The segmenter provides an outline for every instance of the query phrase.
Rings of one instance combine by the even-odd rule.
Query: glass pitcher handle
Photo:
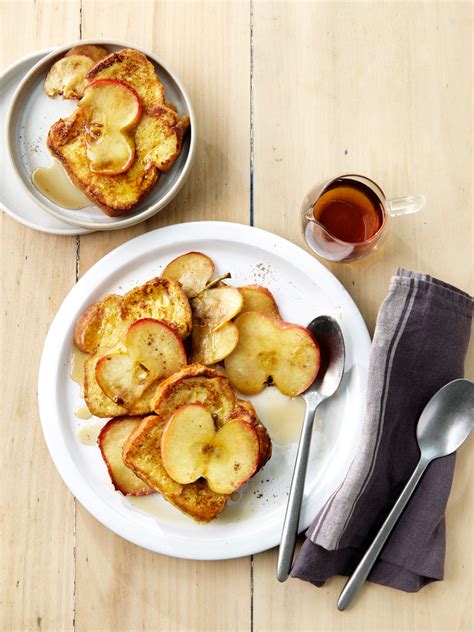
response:
[[[387,201],[388,211],[391,216],[397,216],[414,213],[423,209],[426,203],[426,199],[424,195],[408,195],[401,197],[392,199]]]

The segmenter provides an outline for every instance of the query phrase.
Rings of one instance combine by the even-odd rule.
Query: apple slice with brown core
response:
[[[132,432],[136,429],[143,419],[143,417],[120,417],[108,421],[102,429],[98,438],[98,444],[112,483],[115,489],[125,495],[131,495],[135,496],[151,494],[155,491],[145,483],[130,469],[125,464],[122,457],[122,449],[124,444]]]
[[[163,269],[162,277],[178,281],[181,285],[188,298],[192,298],[204,289],[214,273],[215,269],[214,263],[208,256],[198,252],[189,252],[174,259]]]
[[[242,310],[243,298],[238,289],[224,284],[218,287],[208,289],[199,296],[192,299],[191,305],[193,313],[193,319],[195,323],[201,326],[207,326],[212,330],[216,330],[224,324],[232,319]]]
[[[111,400],[120,405],[127,407],[134,403],[154,381],[164,379],[168,377],[186,365],[186,354],[181,340],[169,326],[155,319],[145,318],[134,322],[127,330],[123,342],[113,351],[101,357],[97,363],[95,371],[96,379],[101,389]]]
[[[86,119],[85,134],[87,148],[86,152],[91,172],[103,175],[117,175],[126,171],[132,165],[135,154],[135,144],[129,133],[139,122],[142,110],[140,99],[135,90],[128,85],[121,81],[109,79],[98,79],[87,85],[79,105]]]
[[[233,418],[217,431],[211,415],[205,407],[199,404],[188,404],[178,409],[169,420],[163,432],[161,440],[161,453],[163,464],[170,477],[180,484],[192,483],[201,477],[206,478],[209,488],[216,493],[230,494],[252,476],[257,468],[259,460],[259,439],[254,427],[243,419]]]
[[[308,330],[301,326],[277,320],[256,312],[248,312],[239,316],[235,322],[240,335],[237,347],[225,360],[225,366],[229,380],[238,391],[248,395],[260,393],[271,378],[279,390],[284,394],[293,397],[305,391],[312,383],[316,377],[320,366],[320,354],[318,344]]]
[[[51,97],[58,95],[62,95],[64,99],[78,99],[82,97],[87,82],[86,75],[94,66],[96,62],[89,57],[82,54],[72,54],[58,60],[51,68],[48,73],[44,83],[44,90],[46,94]]]
[[[271,317],[281,320],[281,318],[277,304],[271,292],[266,287],[258,285],[247,285],[238,288],[243,297],[243,304],[241,313],[250,312],[259,312]]]
[[[232,352],[238,341],[238,330],[231,321],[242,308],[243,300],[242,296],[236,288],[222,284],[218,287],[207,289],[198,296],[191,300],[191,304],[193,315],[192,346],[192,362],[207,365],[219,362]]]

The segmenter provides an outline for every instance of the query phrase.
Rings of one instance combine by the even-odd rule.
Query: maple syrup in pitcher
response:
[[[324,191],[317,200],[313,207],[314,220],[323,226],[333,237],[347,243],[358,244],[367,240],[374,236],[382,226],[385,212],[382,202],[372,189],[360,181],[345,178],[334,180]]]

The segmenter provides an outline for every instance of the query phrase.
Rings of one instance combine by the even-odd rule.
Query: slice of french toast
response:
[[[151,401],[158,386],[159,382],[155,382],[148,387],[141,397],[132,403],[128,408],[115,402],[105,395],[98,383],[96,377],[96,367],[98,362],[106,351],[102,350],[99,353],[91,354],[86,360],[84,364],[84,399],[88,408],[92,415],[101,418],[108,418],[125,415],[137,416],[138,415],[147,415],[152,412]]]
[[[157,107],[165,105],[165,92],[163,84],[159,79],[152,64],[143,53],[134,49],[125,49],[113,53],[102,59],[88,72],[87,77],[89,81],[97,79],[112,79],[122,81],[132,87],[138,94],[145,112],[150,113]]]
[[[220,371],[198,364],[193,364],[185,367],[164,381],[157,387],[151,402],[152,410],[161,418],[168,420],[176,409],[190,403],[201,403],[210,412],[217,426],[222,426],[232,414],[237,402],[235,392],[228,379]]]
[[[122,296],[115,294],[109,294],[103,300],[93,304],[84,311],[76,322],[74,333],[74,343],[82,352],[93,353],[100,349],[109,350],[116,345],[127,326],[133,322],[142,318],[152,318],[162,321],[170,327],[184,340],[189,334],[192,326],[192,314],[188,299],[177,280],[156,277],[134,288]]]
[[[118,404],[105,395],[96,380],[96,366],[101,357],[114,348],[119,342],[131,323],[143,318],[153,318],[166,324],[183,339],[189,335],[192,323],[191,311],[187,297],[177,281],[157,277],[131,290],[123,296],[112,294],[107,296],[101,301],[92,305],[83,312],[76,324],[74,334],[74,342],[80,350],[90,354],[84,365],[84,398],[91,413],[98,417],[105,418],[123,415],[145,415],[152,412],[151,400],[159,383],[152,383],[130,409]]]
[[[162,171],[169,171],[181,151],[183,139],[189,126],[189,117],[180,115],[165,102],[163,86],[156,74],[153,64],[139,51],[125,49],[100,60],[87,75],[87,81],[92,82],[108,80],[117,84],[127,84],[137,95],[141,102],[142,114],[138,124],[127,135],[133,145],[134,157],[125,171],[109,175],[93,172],[89,158],[90,142],[96,142],[91,136],[107,129],[107,120],[113,113],[106,111],[102,113],[100,127],[90,117],[97,117],[96,111],[79,106],[72,115],[53,124],[47,138],[48,150],[62,163],[70,178],[91,200],[109,216],[121,216],[131,211],[156,183]]]
[[[199,522],[209,522],[218,516],[225,506],[230,494],[219,494],[210,489],[205,479],[201,478],[192,483],[180,484],[171,478],[163,464],[161,452],[161,439],[165,426],[173,414],[186,403],[199,403],[211,413],[217,427],[223,427],[229,420],[240,418],[255,428],[259,442],[259,460],[255,473],[262,468],[271,456],[271,442],[266,430],[259,420],[251,403],[237,400],[229,381],[218,371],[197,364],[186,367],[158,386],[153,405],[158,414],[149,416],[134,430],[124,444],[122,454],[125,464],[148,485],[161,493],[165,499],[183,512]]]

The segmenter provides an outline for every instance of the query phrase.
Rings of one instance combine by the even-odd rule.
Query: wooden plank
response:
[[[63,298],[75,281],[75,238],[48,235],[33,231],[17,223],[2,213],[1,219],[2,311],[1,331],[2,349],[2,395],[4,412],[0,421],[2,437],[0,452],[2,480],[0,519],[1,530],[0,543],[0,630],[70,630],[73,625],[73,572],[74,500],[62,482],[49,456],[42,436],[36,402],[36,387],[39,361],[44,338],[50,323]],[[31,51],[79,38],[79,2],[60,3],[38,2],[1,2],[0,7],[0,67]]]
[[[250,118],[249,107],[250,61],[249,2],[229,3],[199,2],[133,2],[93,2],[85,0],[82,8],[83,38],[108,37],[136,42],[152,50],[173,68],[186,87],[196,113],[198,128],[198,139],[194,163],[188,180],[178,195],[167,208],[150,220],[129,229],[81,237],[80,269],[82,273],[107,252],[134,236],[162,226],[183,222],[205,220],[222,220],[249,223],[249,168]]]
[[[82,9],[84,39],[96,36],[130,40],[152,49],[175,69],[186,85],[196,110],[199,140],[195,163],[188,182],[173,203],[164,211],[148,222],[130,229],[80,237],[80,268],[81,274],[104,254],[127,239],[151,229],[178,222],[205,219],[222,219],[247,223],[249,216],[249,40],[249,7],[247,2],[237,3],[128,3],[84,1]],[[246,630],[250,624],[250,564],[248,559],[213,563],[187,561],[156,555],[123,541],[100,525],[79,506],[77,527],[76,626],[78,630],[152,629],[157,630]]]
[[[469,3],[457,2],[313,2],[255,2],[253,10],[254,156],[255,224],[304,245],[299,228],[299,206],[308,189],[321,179],[345,173],[362,173],[373,177],[392,197],[412,192],[425,193],[429,202],[424,213],[395,219],[387,241],[379,252],[359,263],[328,266],[352,294],[371,330],[391,276],[400,265],[434,274],[467,290],[472,289],[472,200],[470,139],[472,99],[468,77],[472,68]],[[274,580],[276,551],[257,556],[254,562],[254,630],[472,630],[472,556],[464,554],[465,543],[471,540],[473,505],[468,485],[471,469],[466,448],[459,455],[452,495],[448,507],[448,544],[445,582],[430,585],[418,595],[408,595],[370,584],[350,613],[337,613],[335,605],[343,580],[335,579],[320,590],[294,579],[280,586]],[[471,352],[466,374],[472,377],[474,370]]]

